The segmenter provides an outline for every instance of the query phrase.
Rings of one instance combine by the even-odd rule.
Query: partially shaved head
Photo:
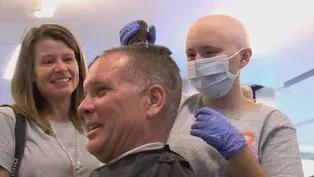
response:
[[[248,63],[252,53],[250,48],[249,40],[247,32],[245,28],[241,22],[229,16],[223,15],[210,15],[199,19],[191,26],[188,32],[186,42],[186,53],[189,61],[212,57],[219,55],[226,55],[230,57],[242,48],[244,49],[241,53],[242,57],[237,56],[238,59],[233,60],[230,64],[230,70],[232,73],[236,73]],[[240,60],[244,58],[244,61]]]

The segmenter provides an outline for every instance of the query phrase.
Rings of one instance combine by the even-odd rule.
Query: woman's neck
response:
[[[51,100],[48,102],[48,106],[45,112],[45,115],[48,119],[49,120],[57,122],[69,122],[70,120],[69,116],[69,112],[71,105],[71,98],[67,99],[58,99],[60,100],[54,99],[56,100]]]
[[[250,110],[256,108],[256,105],[258,104],[255,104],[245,99],[242,93],[242,91],[240,85],[239,79],[236,79],[233,84],[231,88],[227,94],[223,97],[218,99],[212,99],[205,97],[204,97],[203,101],[204,105],[209,106],[226,111],[238,112],[242,112]]]

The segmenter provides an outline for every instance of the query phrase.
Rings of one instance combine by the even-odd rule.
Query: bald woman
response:
[[[261,104],[257,104],[244,98],[241,89],[239,75],[242,69],[246,67],[252,56],[248,35],[243,25],[237,20],[231,17],[223,15],[211,15],[199,19],[191,26],[186,37],[187,76],[192,86],[200,92],[192,96],[183,96],[178,115],[168,141],[173,150],[189,160],[197,177],[228,177],[232,176],[247,177],[262,177],[266,176],[277,177],[303,177],[302,167],[295,128],[288,117],[279,110]],[[132,21],[121,30],[129,35],[137,31],[137,27],[132,26]]]

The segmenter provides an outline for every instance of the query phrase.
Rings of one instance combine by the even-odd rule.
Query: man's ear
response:
[[[147,92],[149,99],[149,103],[147,109],[147,114],[149,118],[154,117],[158,114],[162,112],[166,103],[166,94],[165,90],[162,86],[158,84],[153,84],[147,91]]]
[[[242,54],[242,58],[240,62],[240,68],[244,68],[249,62],[251,58],[252,54],[252,49],[250,48],[244,48],[241,53]]]

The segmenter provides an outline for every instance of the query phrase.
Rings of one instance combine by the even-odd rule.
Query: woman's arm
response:
[[[239,150],[237,154],[228,160],[232,170],[233,177],[268,177],[268,176],[262,167],[259,163],[254,155],[248,146],[245,146]]]
[[[9,177],[9,172],[4,169],[5,168],[0,167],[0,177]]]

